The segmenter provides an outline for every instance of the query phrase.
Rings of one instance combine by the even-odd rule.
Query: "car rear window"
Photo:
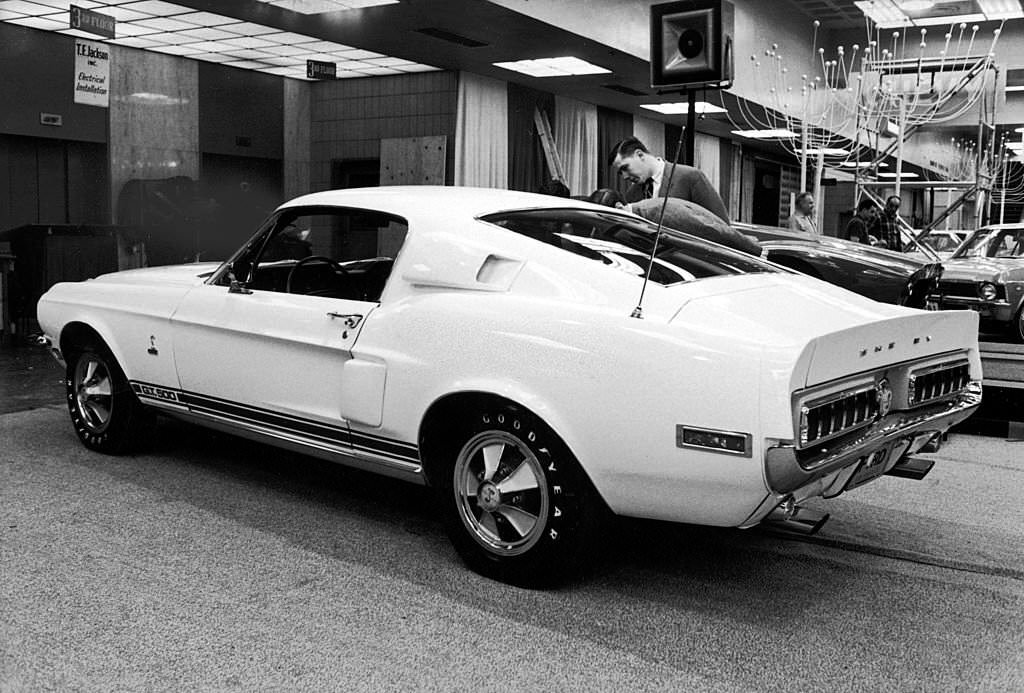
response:
[[[503,212],[487,215],[481,219],[621,271],[643,277],[647,270],[658,226],[645,220],[599,211],[580,209],[544,209]],[[671,229],[663,228],[654,264],[651,268],[651,281],[666,285],[715,276],[780,271],[771,265],[747,254],[732,250]]]

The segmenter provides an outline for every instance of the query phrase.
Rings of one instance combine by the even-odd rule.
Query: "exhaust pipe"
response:
[[[792,497],[788,497],[763,520],[762,524],[771,528],[805,536],[810,536],[817,533],[830,517],[829,513],[824,513],[802,507],[798,507]]]

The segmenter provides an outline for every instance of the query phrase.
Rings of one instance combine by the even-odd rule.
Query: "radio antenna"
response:
[[[638,303],[631,314],[632,318],[643,319],[643,300],[653,267],[657,253],[663,226],[663,220],[667,205],[668,193],[682,150],[686,128],[685,124],[681,130],[672,164],[668,174],[668,178],[664,185],[665,193],[658,218],[656,233]],[[691,99],[690,108],[694,107]]]

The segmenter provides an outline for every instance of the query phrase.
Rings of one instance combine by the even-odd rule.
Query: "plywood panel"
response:
[[[380,161],[380,185],[444,185],[446,168],[447,138],[442,135],[438,136],[402,138],[387,138],[381,140]]]

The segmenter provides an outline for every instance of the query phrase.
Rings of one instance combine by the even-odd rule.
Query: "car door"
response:
[[[331,443],[348,443],[348,434],[340,409],[344,387],[343,368],[364,324],[375,309],[404,231],[403,221],[377,213],[351,209],[297,208],[283,211],[233,259],[230,267],[188,293],[172,318],[175,360],[183,397],[195,412],[278,435]]]

